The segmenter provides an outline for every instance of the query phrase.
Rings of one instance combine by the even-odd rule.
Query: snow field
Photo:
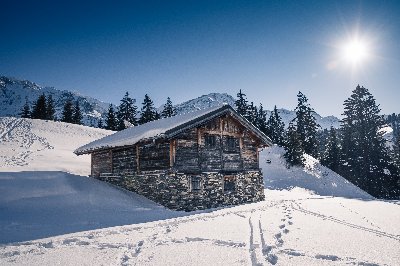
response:
[[[85,175],[90,174],[90,156],[84,156],[78,157],[71,152],[79,146],[112,133],[111,131],[66,123],[40,120],[8,117],[0,117],[0,171],[6,171],[10,172],[21,171],[62,171],[76,174]]]
[[[1,265],[38,265],[58,263],[87,265],[100,264],[123,265],[240,265],[398,265],[400,244],[399,230],[393,227],[399,218],[398,205],[391,203],[338,198],[328,198],[304,194],[302,199],[285,199],[285,194],[290,194],[289,191],[272,192],[266,201],[177,218],[140,224],[109,228],[72,234],[33,241],[8,245],[0,248]],[[385,223],[379,219],[380,213],[363,214],[374,207],[387,210]]]
[[[0,265],[330,265],[400,265],[400,202],[377,200],[318,163],[314,158],[307,156],[306,168],[294,167],[287,169],[281,157],[283,150],[275,146],[263,151],[259,158],[264,174],[266,200],[262,202],[192,213],[170,211],[139,195],[122,190],[100,181],[71,173],[85,175],[90,169],[90,160],[82,156],[76,156],[71,152],[81,145],[111,133],[106,131],[63,123],[24,119],[0,118],[0,243]]]

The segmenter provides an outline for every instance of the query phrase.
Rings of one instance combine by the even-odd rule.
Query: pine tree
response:
[[[266,130],[265,132],[268,137],[270,137],[273,142],[278,145],[283,146],[285,145],[285,125],[278,113],[276,105],[275,105],[273,110],[266,124]]]
[[[61,121],[64,122],[69,123],[73,123],[73,105],[71,100],[67,100],[64,104],[63,109]]]
[[[265,112],[261,103],[260,104],[257,114],[258,115],[256,119],[256,124],[258,128],[261,131],[265,134],[266,134],[267,122],[266,116],[266,112]]]
[[[142,104],[141,115],[139,120],[139,124],[143,124],[148,122],[156,120],[159,116],[155,110],[153,102],[147,94],[146,93],[144,100]]]
[[[382,134],[379,130],[384,124],[383,118],[380,114],[380,109],[371,93],[364,87],[357,86],[350,97],[344,103],[344,117],[341,124],[342,140],[340,174],[367,192],[376,197],[392,198],[397,192],[396,185],[396,169],[389,155],[389,152]]]
[[[135,105],[135,100],[130,97],[128,91],[121,100],[116,114],[118,122],[117,130],[122,130],[126,128],[126,123],[124,122],[127,122],[135,126],[139,123],[138,122],[136,118],[137,114],[137,108]]]
[[[333,171],[338,172],[339,169],[340,151],[338,140],[335,128],[331,127],[329,134],[328,141],[325,147],[325,151],[323,155],[321,160],[321,164],[329,168]]]
[[[292,166],[296,165],[300,166],[304,166],[305,162],[304,155],[303,157],[304,152],[302,144],[300,138],[299,134],[297,132],[296,128],[293,123],[290,123],[286,134],[285,147],[285,152],[284,157],[289,167]]]
[[[114,109],[111,104],[110,104],[107,115],[106,120],[106,125],[105,129],[112,130],[114,131],[117,130],[117,122],[115,114]]]
[[[52,97],[52,95],[48,95],[46,102],[46,119],[49,120],[55,120],[55,112],[54,101]]]
[[[329,136],[329,130],[325,128],[325,129],[317,131],[318,152],[318,159],[322,160],[325,154],[326,146],[328,144]]]
[[[102,118],[100,118],[98,122],[98,123],[97,127],[101,129],[105,128],[104,127],[102,120]]]
[[[34,105],[32,113],[32,118],[37,119],[46,119],[46,112],[47,114],[46,107],[46,98],[44,94],[43,94],[39,96],[35,104]]]
[[[392,158],[394,166],[397,168],[397,172],[400,173],[400,138],[398,135],[396,139],[396,140],[393,146],[392,154]],[[400,181],[398,185],[400,186]]]
[[[251,123],[255,126],[258,127],[257,123],[258,111],[257,107],[255,106],[253,102],[252,101],[248,107],[247,113],[244,117]]]
[[[318,157],[317,131],[320,126],[318,125],[314,116],[315,111],[311,108],[307,98],[303,93],[299,92],[297,96],[298,98],[298,104],[295,109],[296,115],[295,119],[296,123],[297,132],[302,143],[304,151],[308,154],[314,157]]]
[[[241,116],[246,117],[247,117],[248,113],[248,108],[249,110],[248,104],[248,100],[247,102],[246,96],[245,94],[241,92],[241,89],[237,95],[237,99],[238,98],[235,102],[236,110]]]
[[[29,107],[28,99],[29,98],[25,97],[25,103],[22,109],[20,114],[22,118],[30,118],[31,116],[30,105]]]
[[[167,100],[166,104],[164,106],[163,110],[161,114],[161,117],[165,118],[174,116],[176,115],[176,111],[172,104],[170,97],[168,97]]]
[[[72,123],[80,125],[82,124],[82,120],[83,116],[80,108],[79,103],[80,102],[76,101],[74,106],[73,108]]]

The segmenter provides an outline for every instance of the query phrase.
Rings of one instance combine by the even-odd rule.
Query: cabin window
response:
[[[235,151],[236,149],[236,138],[229,136],[228,138],[227,136],[226,143],[226,149],[229,151]]]
[[[191,179],[191,191],[196,192],[201,191],[201,177],[199,176],[192,176]]]
[[[208,148],[212,148],[216,147],[216,136],[214,135],[205,135],[205,146]]]
[[[233,175],[225,175],[224,178],[224,192],[231,192],[235,191],[236,183],[236,177]]]

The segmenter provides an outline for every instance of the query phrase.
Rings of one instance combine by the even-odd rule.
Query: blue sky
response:
[[[323,115],[340,115],[343,110],[343,102],[358,84],[365,86],[376,98],[384,113],[399,113],[400,49],[400,1],[208,1],[95,1],[82,3],[78,1],[1,1],[2,21],[0,25],[0,74],[29,80],[62,89],[69,89],[109,102],[118,103],[127,90],[140,103],[147,92],[158,106],[165,102],[168,96],[177,103],[212,92],[225,92],[234,96],[241,88],[247,95],[249,100],[263,104],[265,108],[272,109],[274,105],[292,110],[296,104],[296,95],[299,90],[306,94],[315,110]],[[370,56],[355,67],[343,61],[340,46],[356,34],[368,44]]]

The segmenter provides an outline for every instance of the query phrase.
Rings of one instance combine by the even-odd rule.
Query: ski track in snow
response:
[[[11,264],[19,262],[18,258],[44,255],[52,250],[72,249],[77,248],[86,250],[86,252],[107,251],[117,254],[116,261],[110,263],[116,265],[151,265],[156,264],[160,261],[153,261],[161,247],[167,247],[178,250],[190,244],[204,244],[208,246],[227,248],[244,254],[247,249],[248,257],[247,262],[243,261],[243,265],[279,265],[279,261],[287,262],[294,258],[300,257],[309,261],[314,265],[330,262],[339,265],[347,264],[354,265],[381,265],[381,264],[333,254],[322,254],[317,252],[313,253],[308,250],[296,249],[286,243],[285,239],[289,237],[296,224],[292,217],[296,217],[296,212],[312,217],[316,217],[324,221],[336,223],[356,230],[393,240],[400,241],[400,236],[358,225],[330,216],[308,210],[301,205],[303,200],[309,201],[314,199],[305,199],[301,200],[282,200],[278,202],[266,203],[248,208],[222,210],[209,213],[198,214],[147,224],[126,226],[80,233],[40,240],[12,244],[7,246],[0,247],[0,261]],[[243,239],[243,242],[218,238],[211,238],[187,235],[179,237],[178,231],[187,225],[211,221],[217,219],[222,216],[229,217],[237,217],[243,226],[247,223],[248,231],[247,240]],[[265,220],[269,215],[268,210],[272,209],[279,211],[280,219],[275,219],[279,225],[273,228],[269,227]]]
[[[32,122],[26,119],[11,118],[6,118],[0,119],[0,138],[1,142],[15,142],[19,144],[19,149],[23,150],[11,156],[3,156],[5,166],[21,166],[28,165],[30,159],[30,155],[34,153],[33,150],[38,151],[49,149],[55,149],[45,138],[38,136],[31,131]]]

